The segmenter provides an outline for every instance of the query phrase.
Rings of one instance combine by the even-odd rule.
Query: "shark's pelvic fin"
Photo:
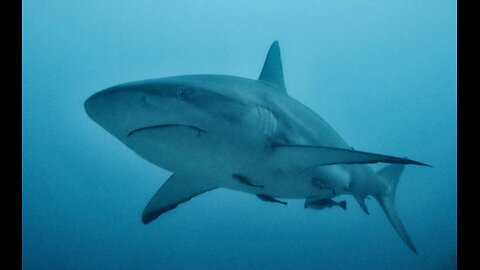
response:
[[[397,232],[400,237],[404,242],[414,253],[418,255],[417,251],[401,221],[398,214],[395,209],[394,204],[396,190],[399,179],[404,169],[404,165],[393,164],[387,166],[379,171],[378,173],[387,183],[388,187],[386,192],[381,194],[373,195],[378,201],[383,209],[392,225]]]
[[[273,85],[279,91],[283,93],[287,93],[286,90],[284,80],[282,64],[279,45],[278,41],[274,41],[271,46],[267,55],[263,68],[259,77],[259,80],[267,82]]]
[[[386,163],[411,164],[430,166],[419,162],[408,159],[370,153],[339,148],[305,145],[275,145],[272,157],[274,163],[278,166],[291,166],[292,164],[302,166],[306,168],[316,166],[340,164],[362,164],[383,162]]]
[[[142,221],[144,224],[148,224],[162,214],[177,207],[178,205],[187,201],[198,195],[216,188],[215,186],[211,186],[207,181],[202,181],[188,176],[177,174],[173,174],[160,188],[152,198],[142,213]]]
[[[332,196],[336,196],[336,190],[334,188],[326,186],[320,179],[314,177],[314,178],[311,179],[311,185],[321,190],[330,190],[332,192]]]

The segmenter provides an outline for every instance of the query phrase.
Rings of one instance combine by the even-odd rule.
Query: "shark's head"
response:
[[[189,75],[172,77],[121,84],[96,93],[85,101],[85,110],[92,119],[120,140],[125,141],[138,131],[142,131],[157,127],[182,126],[209,132],[206,128],[227,126],[238,127],[241,120],[258,104],[267,99],[271,92],[286,93],[283,77],[278,41],[274,41],[270,49],[258,81],[238,77],[218,75]],[[274,119],[273,114],[263,108],[266,119]],[[265,127],[276,126],[272,124]]]
[[[238,121],[244,109],[245,102],[235,96],[234,91],[229,91],[222,86],[226,85],[220,80],[212,84],[205,84],[202,76],[181,76],[122,84],[109,88],[94,94],[85,101],[85,109],[89,116],[97,123],[122,141],[126,140],[135,133],[153,128],[180,126],[193,129],[199,132],[208,132],[208,128],[214,123],[223,120],[233,122]]]

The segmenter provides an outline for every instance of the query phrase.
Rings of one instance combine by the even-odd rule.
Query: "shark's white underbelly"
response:
[[[217,183],[221,187],[256,194],[265,194],[273,197],[286,198],[333,197],[332,189],[348,181],[348,172],[344,171],[341,166],[336,165],[314,168],[306,171],[302,168],[285,168],[272,166],[269,162],[270,150],[264,141],[258,139],[251,135],[249,140],[241,140],[233,134],[226,134],[222,136],[195,127],[185,126],[171,126],[147,129],[137,132],[123,142],[143,158],[156,165],[172,172],[178,172],[194,175],[200,179],[194,181],[211,181]],[[315,180],[326,184],[322,187],[311,182]]]

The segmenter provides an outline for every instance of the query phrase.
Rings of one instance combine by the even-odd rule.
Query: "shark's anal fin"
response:
[[[367,207],[366,206],[365,201],[365,197],[361,197],[360,195],[353,195],[353,197],[354,197],[361,208],[368,216],[369,214],[369,212]]]
[[[347,201],[343,200],[339,202],[338,201],[338,205],[344,210],[346,210],[347,206],[346,202]]]
[[[289,204],[288,203],[283,201],[281,201],[272,197],[268,195],[262,194],[257,194],[256,197],[263,201],[270,202],[279,203],[285,205]]]
[[[317,166],[340,164],[363,164],[383,162],[386,163],[411,164],[429,166],[429,165],[409,159],[402,158],[352,150],[339,148],[318,146],[306,145],[274,145],[273,148],[272,158],[273,163],[280,167],[288,167],[292,165],[297,165],[306,168]]]
[[[216,188],[202,179],[196,179],[191,176],[177,174],[173,174],[159,189],[152,198],[142,213],[142,221],[144,224],[148,224],[162,214],[177,207],[178,205],[187,201],[198,195]]]
[[[232,178],[240,183],[245,184],[245,185],[260,188],[264,188],[264,185],[260,185],[254,184],[246,177],[240,174],[234,173],[236,174],[232,174]]]
[[[274,41],[271,46],[268,52],[263,68],[259,77],[259,80],[269,83],[275,87],[279,92],[286,94],[286,90],[285,86],[284,81],[283,71],[279,45],[278,41]]]

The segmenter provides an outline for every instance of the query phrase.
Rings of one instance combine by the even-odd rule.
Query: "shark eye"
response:
[[[179,100],[187,100],[191,94],[192,91],[190,89],[184,88],[183,87],[178,89],[176,95]]]

